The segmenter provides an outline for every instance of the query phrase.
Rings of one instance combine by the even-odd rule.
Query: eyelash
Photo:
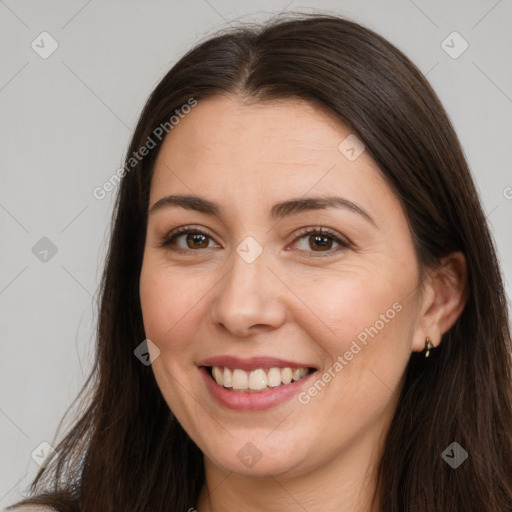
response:
[[[307,236],[316,235],[325,236],[331,239],[339,245],[339,247],[325,251],[306,251],[316,255],[315,256],[311,255],[310,257],[323,257],[330,256],[344,249],[349,249],[354,245],[345,238],[339,236],[336,232],[328,228],[322,227],[309,227],[307,228],[302,228],[296,235],[294,242]],[[213,239],[209,233],[199,228],[192,226],[183,226],[174,230],[165,236],[159,246],[159,247],[164,248],[169,247],[176,239],[184,234],[201,234],[211,239]],[[197,249],[190,249],[174,248],[173,251],[184,253],[198,251]]]

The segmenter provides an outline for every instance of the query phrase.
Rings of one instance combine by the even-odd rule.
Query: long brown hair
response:
[[[361,139],[405,208],[421,268],[435,267],[443,256],[456,249],[464,253],[467,265],[467,303],[459,318],[427,360],[418,353],[411,356],[379,468],[378,500],[381,512],[422,512],[449,511],[510,512],[512,508],[512,351],[505,295],[491,235],[461,147],[446,113],[421,72],[398,50],[379,35],[353,22],[328,14],[296,14],[272,19],[262,26],[248,25],[222,31],[193,48],[168,72],[147,101],[130,144],[126,160],[146,144],[149,136],[192,98],[199,102],[220,93],[234,93],[250,102],[299,97],[328,109]],[[156,140],[156,147],[127,170],[120,184],[114,212],[110,245],[101,284],[95,367],[81,393],[85,409],[56,449],[60,453],[55,463],[38,473],[29,491],[36,496],[23,503],[46,504],[62,512],[164,512],[193,508],[204,481],[203,455],[179,424],[162,397],[151,370],[134,356],[134,349],[145,339],[138,289],[145,240],[149,192],[153,168],[162,141]],[[454,441],[467,451],[469,458],[455,470],[442,459],[442,452]]]

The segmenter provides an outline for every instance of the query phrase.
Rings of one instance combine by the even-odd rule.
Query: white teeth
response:
[[[224,380],[223,377],[223,373],[221,368],[216,366],[215,365],[212,369],[212,373],[217,383],[217,384],[222,385]]]
[[[301,369],[299,368],[295,368],[297,369],[293,369],[292,374],[292,379],[295,381],[299,380],[301,377]]]
[[[282,369],[282,383],[286,385],[290,383],[292,381],[293,375],[291,368],[287,367]]]
[[[256,390],[261,390],[267,387],[267,378],[265,373],[263,369],[258,369],[250,372],[249,381],[249,389]]]
[[[242,370],[236,368],[233,372],[232,379],[232,386],[234,390],[243,390],[248,388],[248,377],[246,372]]]
[[[231,369],[226,367],[212,366],[212,374],[216,382],[220,385],[226,388],[232,388],[237,391],[262,391],[282,385],[290,384],[293,381],[297,381],[308,374],[308,368],[293,368],[288,367],[282,368],[275,367],[271,368],[266,373],[264,369],[256,369],[249,372],[239,369]]]
[[[232,375],[232,371],[229,368],[225,367],[224,370],[223,379],[223,383],[219,383],[225,387],[229,388],[233,387]]]
[[[270,387],[276,387],[280,385],[281,385],[281,371],[279,368],[273,367],[268,371],[267,380],[267,385]]]

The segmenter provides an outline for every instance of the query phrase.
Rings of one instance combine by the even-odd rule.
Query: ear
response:
[[[431,339],[433,346],[437,347],[441,342],[442,336],[452,327],[463,310],[467,300],[467,291],[466,286],[467,280],[466,261],[464,255],[460,252],[454,252],[442,258],[439,265],[434,269],[430,269],[424,283],[423,288],[421,307],[416,328],[413,339],[412,347],[413,351],[422,352],[425,348],[425,340],[427,336]]]

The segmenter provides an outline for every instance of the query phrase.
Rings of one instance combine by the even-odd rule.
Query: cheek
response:
[[[156,264],[149,263],[142,266],[140,284],[140,296],[145,332],[146,336],[158,345],[160,350],[173,348],[166,340],[173,339],[177,340],[182,339],[175,333],[183,328],[194,310],[194,305],[198,303],[200,290],[194,285],[198,284],[185,279],[178,274]]]
[[[340,431],[353,432],[355,424],[371,425],[391,410],[396,391],[410,355],[410,342],[412,338],[415,310],[415,299],[407,290],[406,278],[399,287],[377,278],[370,282],[353,278],[344,280],[326,287],[327,283],[317,283],[318,287],[309,287],[309,293],[305,302],[312,305],[319,318],[310,313],[303,317],[302,327],[324,354],[324,365],[319,379],[325,378],[329,392],[323,392],[324,385],[315,382],[298,398],[301,404],[312,403],[316,411],[333,411],[330,415],[337,427],[332,432],[332,436],[338,436]]]
[[[201,298],[206,293],[204,289],[204,280],[185,275],[187,273],[172,270],[158,262],[151,265],[146,261],[141,271],[140,286],[140,296],[145,334],[160,350],[160,355],[151,365],[157,382],[170,409],[180,415],[185,424],[193,425],[193,418],[186,418],[187,400],[182,393],[183,385],[197,369],[193,363],[194,356],[191,352],[194,346],[191,341],[196,334],[200,316],[207,313],[203,308]]]
[[[306,282],[294,289],[295,293],[308,305],[312,305],[309,314],[303,317],[308,324],[308,332],[317,332],[319,338],[327,340],[334,349],[345,349],[347,343],[358,338],[363,344],[366,338],[372,338],[385,331],[389,332],[402,314],[407,297],[400,286],[394,286],[377,276],[370,280],[365,280],[355,276],[350,276],[335,280],[331,274],[323,279]]]
[[[342,402],[346,405],[370,414],[372,408],[379,409],[387,400],[391,391],[398,385],[410,355],[416,308],[417,295],[412,292],[416,277],[413,272],[403,271],[399,274],[373,273],[367,277],[354,273],[339,276],[337,281],[330,276],[303,284],[294,290],[315,313],[308,311],[299,322],[324,355],[324,372],[335,376],[332,380],[334,387],[339,390]]]

